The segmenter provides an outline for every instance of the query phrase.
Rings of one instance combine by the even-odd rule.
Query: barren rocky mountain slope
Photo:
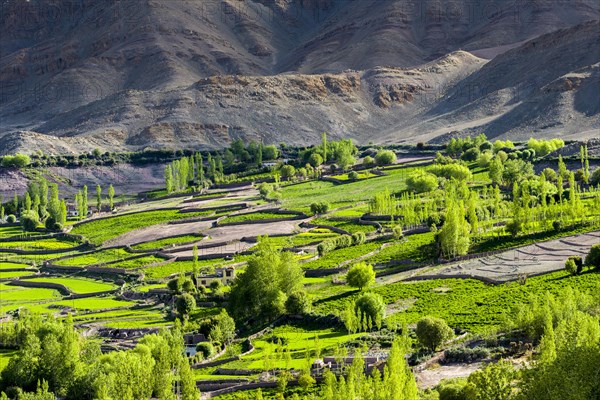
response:
[[[111,151],[152,147],[222,146],[237,137],[301,144],[316,140],[323,130],[335,136],[351,136],[362,142],[429,140],[456,130],[484,129],[492,135],[525,136],[537,129],[543,135],[588,131],[588,136],[598,136],[598,107],[594,92],[598,85],[598,23],[569,28],[600,16],[600,4],[593,0],[508,2],[504,1],[308,0],[171,0],[100,1],[4,0],[0,17],[0,88],[0,153],[41,149],[47,152],[87,151],[94,146]],[[465,99],[459,95],[476,86],[486,88]],[[569,30],[526,41],[560,28]]]

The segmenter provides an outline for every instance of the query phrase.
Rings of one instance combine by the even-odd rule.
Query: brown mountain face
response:
[[[218,147],[237,137],[303,144],[316,140],[322,131],[363,141],[404,141],[429,140],[453,131],[486,130],[489,134],[516,137],[531,135],[536,129],[542,134],[573,133],[598,129],[598,106],[593,94],[598,85],[598,23],[579,24],[600,17],[600,4],[594,0],[495,1],[491,0],[416,1],[402,0],[113,0],[4,0],[0,15],[0,153],[41,149],[46,152],[88,151],[95,147],[112,151],[156,147]],[[484,88],[464,97],[459,94],[475,86]]]

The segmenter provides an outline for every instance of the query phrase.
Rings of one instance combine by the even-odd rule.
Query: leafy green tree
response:
[[[320,154],[315,152],[316,153],[312,153],[308,161],[311,166],[315,168],[316,168],[323,164],[323,158]]]
[[[376,164],[380,166],[392,164],[396,162],[397,158],[396,153],[390,150],[381,150],[376,154],[375,159]]]
[[[511,363],[507,361],[502,360],[496,363],[490,363],[484,369],[478,370],[471,374],[468,379],[467,391],[471,393],[471,397],[478,400],[508,400],[512,398],[513,390],[513,381],[517,375],[515,370]]]
[[[284,165],[281,169],[281,174],[282,178],[289,180],[290,180],[295,176],[296,172],[296,170],[294,166],[290,165]]]
[[[174,180],[173,173],[171,165],[167,165],[165,168],[164,173],[165,185],[166,191],[169,195],[170,194],[174,191]]]
[[[102,204],[102,189],[100,185],[98,183],[96,186],[96,202],[97,212],[101,212]]]
[[[363,160],[363,165],[366,167],[371,167],[375,165],[375,160],[374,158],[370,156],[366,156]]]
[[[303,288],[302,281],[304,274],[297,261],[291,253],[280,251],[266,242],[259,242],[257,250],[253,256],[249,259],[246,271],[236,276],[231,288],[229,300],[229,309],[231,314],[237,322],[244,322],[251,317],[260,321],[268,321],[278,316],[285,311],[285,304],[287,297]]]
[[[349,270],[346,277],[347,283],[352,287],[357,288],[362,291],[363,289],[368,287],[375,283],[375,277],[376,275],[373,269],[373,266],[364,262],[360,262],[353,265]]]
[[[328,159],[328,151],[327,146],[328,148],[327,139],[327,134],[324,132],[322,135],[322,140],[321,149],[323,157],[323,162],[327,163]]]
[[[300,315],[309,313],[312,305],[308,294],[303,290],[292,292],[288,297],[286,301],[285,306],[287,313],[293,315]]]
[[[504,164],[504,170],[502,176],[503,182],[507,185],[511,186],[515,183],[519,182],[522,180],[528,179],[534,176],[533,165],[527,162],[520,159],[513,160],[507,160]]]
[[[274,145],[268,145],[263,148],[263,156],[264,160],[276,160],[278,157],[278,150],[276,146]]]
[[[360,317],[361,315],[363,326],[367,321],[367,319],[371,321],[374,326],[380,328],[385,314],[385,303],[383,299],[379,294],[368,292],[366,292],[357,299],[355,303],[355,311]]]
[[[37,211],[30,210],[28,211],[24,211],[21,215],[21,223],[23,230],[28,231],[35,231],[40,223],[39,216]]]
[[[175,304],[177,311],[180,315],[185,316],[189,315],[196,307],[196,303],[194,297],[188,293],[185,293],[177,298]]]
[[[470,232],[471,228],[470,224],[466,221],[464,208],[461,203],[457,204],[455,202],[451,202],[448,206],[446,213],[446,219],[442,227],[439,232],[439,237],[442,253],[446,256],[452,258],[461,255],[467,254],[470,246]]]
[[[114,202],[115,190],[112,184],[110,184],[108,190],[109,209],[111,212],[114,208]]]
[[[444,343],[453,337],[454,333],[452,330],[443,319],[428,316],[418,320],[415,332],[419,343],[431,351],[435,351]]]
[[[592,246],[588,254],[585,259],[585,265],[593,267],[600,269],[600,243],[599,243]]]
[[[432,191],[438,187],[438,181],[437,177],[433,174],[426,172],[422,170],[417,170],[410,175],[406,181],[407,189],[410,191],[417,193],[424,193]]]

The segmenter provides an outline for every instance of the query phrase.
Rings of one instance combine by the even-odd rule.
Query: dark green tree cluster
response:
[[[238,275],[232,284],[229,299],[229,311],[239,325],[251,320],[255,322],[265,322],[270,321],[286,312],[286,302],[293,293],[303,291],[302,281],[304,274],[293,254],[288,252],[281,252],[268,242],[260,241],[256,253],[249,259],[246,271]]]

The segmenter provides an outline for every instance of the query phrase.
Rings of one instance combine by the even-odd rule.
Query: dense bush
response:
[[[301,290],[300,291],[296,291],[290,294],[287,299],[285,305],[286,310],[288,314],[297,315],[301,315],[310,312],[311,306],[312,305],[309,297],[305,291]]]
[[[373,293],[365,293],[356,300],[355,305],[355,311],[366,318],[369,318],[372,322],[373,326],[380,327],[382,322],[385,315],[385,303],[383,299],[379,294]]]
[[[347,273],[346,280],[349,286],[357,288],[360,290],[366,288],[375,283],[375,277],[376,275],[373,269],[373,266],[364,262],[359,262],[351,267]]]
[[[471,363],[489,357],[490,352],[487,348],[481,347],[470,348],[466,347],[453,347],[448,349],[444,353],[444,362],[449,363]]]
[[[209,342],[201,342],[196,345],[196,351],[201,354],[202,354],[203,358],[206,359],[210,357],[214,354],[214,346]]]
[[[598,168],[596,168],[591,175],[590,180],[590,184],[595,185],[599,185],[600,183],[600,167]]]
[[[196,302],[193,296],[187,293],[177,297],[175,302],[175,306],[178,313],[183,316],[188,314],[193,311],[196,306]]]
[[[21,218],[21,224],[24,230],[27,231],[34,231],[36,230],[38,225],[39,225],[39,216],[37,212],[35,211],[26,211],[22,213]]]
[[[358,180],[359,176],[359,175],[356,171],[352,171],[348,173],[348,179],[354,181]]]
[[[596,243],[598,244],[593,245],[585,260],[585,265],[592,267],[592,266],[597,268],[600,269],[600,243]]]
[[[438,180],[436,175],[426,172],[422,170],[417,170],[410,175],[406,181],[407,189],[410,191],[417,193],[423,193],[432,191],[438,187]]]
[[[395,225],[392,229],[392,234],[395,240],[399,240],[403,238],[404,237],[402,227],[401,225]]]
[[[352,239],[353,245],[359,245],[364,243],[366,239],[366,234],[363,232],[357,232],[352,235]]]
[[[7,223],[13,224],[16,223],[17,218],[16,217],[14,214],[9,214],[6,219]]]
[[[310,206],[311,212],[314,214],[323,214],[328,212],[329,208],[329,204],[324,202],[320,202],[316,203],[312,203]]]
[[[477,148],[471,148],[466,151],[465,151],[461,157],[462,160],[471,162],[475,161],[479,158],[480,154],[480,150]]]
[[[443,319],[428,316],[423,318],[417,322],[417,326],[415,332],[419,343],[432,351],[436,351],[443,343],[453,337],[453,331]]]
[[[463,181],[472,179],[472,173],[467,166],[455,163],[444,165],[437,165],[430,168],[429,171],[435,175],[441,177],[448,179],[454,179]]]
[[[12,167],[19,168],[23,168],[27,166],[32,162],[29,156],[22,154],[18,153],[13,156],[5,156],[2,158],[1,165],[8,168]]]
[[[366,156],[363,160],[363,165],[366,167],[371,167],[375,165],[375,161],[373,157],[369,156]]]
[[[390,150],[380,150],[375,157],[375,161],[377,165],[381,166],[386,165],[393,164],[397,159],[396,153]]]

